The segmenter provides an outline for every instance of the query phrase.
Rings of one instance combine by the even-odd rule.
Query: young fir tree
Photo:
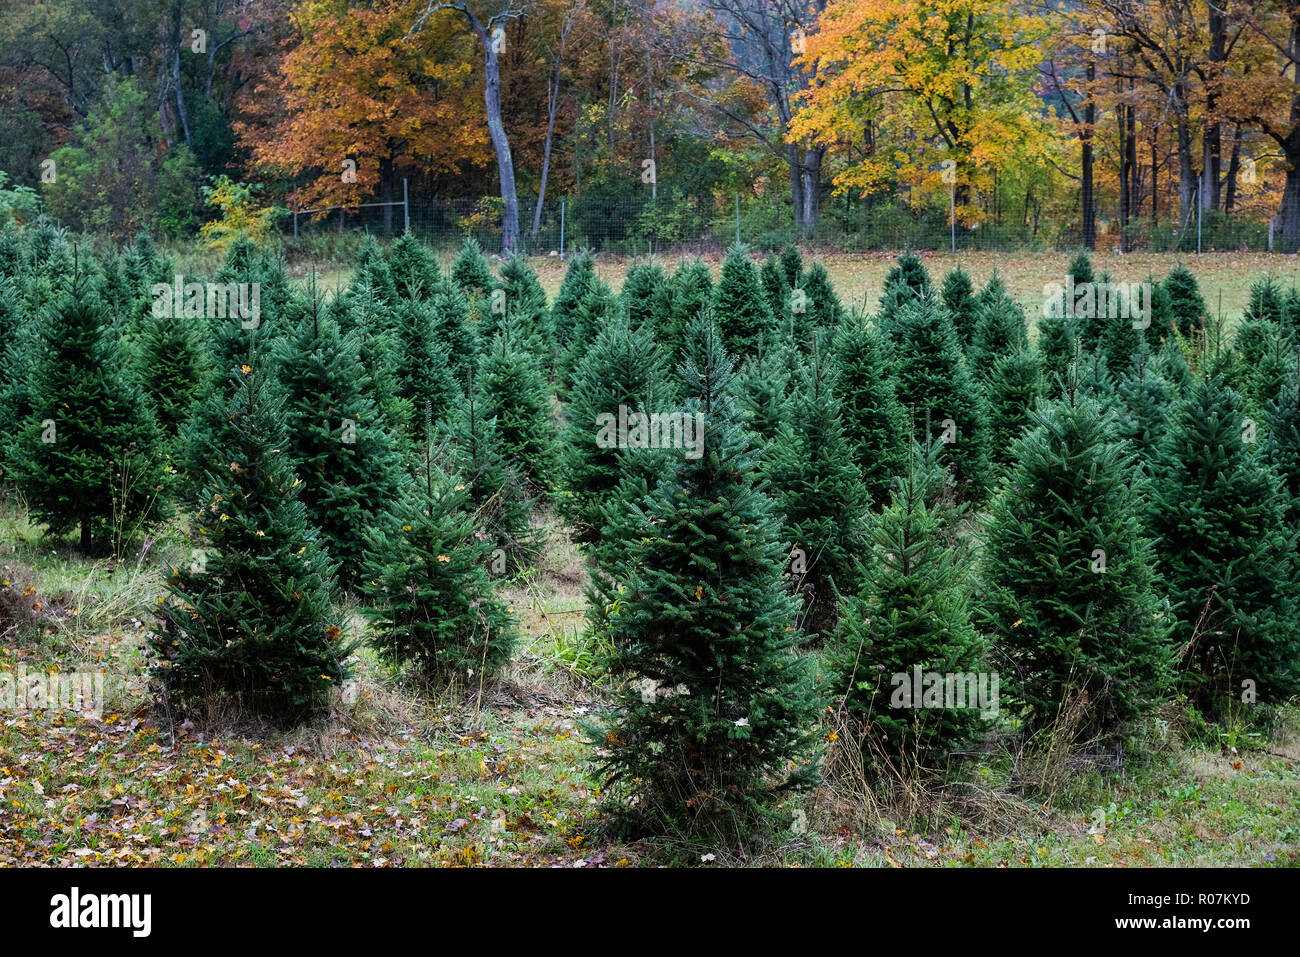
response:
[[[1030,412],[1044,393],[1042,361],[1037,353],[1029,349],[1021,349],[1002,356],[996,360],[985,384],[989,407],[992,457],[1000,466],[1011,465],[1013,443],[1023,433],[1030,422]]]
[[[745,246],[732,245],[723,264],[720,280],[714,290],[712,303],[714,320],[722,334],[725,347],[739,362],[762,351],[775,325],[775,319],[767,301],[757,272]]]
[[[464,477],[470,502],[486,540],[494,545],[491,568],[494,574],[523,569],[536,557],[541,542],[530,521],[533,499],[525,481],[509,458],[498,433],[496,420],[485,416],[485,403],[481,390],[477,386],[476,373],[466,379],[464,402],[447,429],[452,443],[450,452],[456,473]]]
[[[1258,418],[1262,418],[1270,402],[1275,398],[1282,387],[1294,373],[1300,356],[1296,341],[1279,325],[1274,335],[1262,344],[1262,351],[1244,370],[1242,378],[1242,391],[1250,412]]]
[[[489,263],[476,239],[467,236],[453,264],[450,275],[452,280],[465,296],[470,307],[471,321],[475,323],[484,321],[490,307],[489,298],[496,282]]]
[[[969,558],[964,547],[952,548],[947,533],[958,517],[944,514],[952,507],[937,501],[936,466],[941,445],[914,443],[887,505],[874,522],[859,577],[863,588],[847,602],[844,633],[829,646],[836,693],[843,695],[843,707],[864,725],[863,757],[871,778],[909,777],[913,771],[934,771],[974,740],[982,723],[976,694],[964,701],[965,707],[944,707],[944,701],[927,700],[921,690],[912,688],[914,674],[962,675],[984,673],[985,647],[971,620]]]
[[[409,424],[405,435],[411,447],[418,448],[423,439],[423,421],[430,414],[435,422],[444,421],[459,403],[460,393],[453,372],[453,364],[449,347],[437,339],[436,330],[439,318],[433,303],[402,300],[391,314],[392,327],[389,333],[387,360],[392,377],[391,385],[395,395],[407,408],[398,417]]]
[[[894,321],[896,347],[894,351],[899,394],[912,406],[912,435],[919,438],[926,435],[941,436],[947,448],[946,461],[965,497],[979,502],[987,494],[992,479],[988,409],[983,392],[970,373],[955,336],[947,310],[931,296],[904,302]]]
[[[788,244],[782,251],[779,262],[785,285],[791,289],[799,286],[804,273],[803,260],[799,249],[796,245]]]
[[[787,284],[779,259],[770,252],[765,258],[759,270],[759,275],[764,297],[771,313],[778,319],[783,316],[791,288]]]
[[[1073,697],[1086,704],[1081,726],[1088,731],[1110,732],[1158,702],[1167,687],[1172,656],[1169,618],[1161,599],[1152,546],[1142,527],[1141,482],[1134,491],[1132,451],[1114,435],[1113,415],[1093,400],[1070,390],[1063,400],[1040,406],[1033,414],[1033,428],[1014,444],[1015,467],[992,508],[986,540],[983,623],[1010,664],[1003,672],[1008,691],[1028,708],[1030,726],[1049,727]]]
[[[145,320],[137,346],[136,371],[164,436],[168,442],[175,440],[181,428],[191,417],[197,399],[207,388],[206,344],[201,338],[204,330],[183,318],[150,313]]]
[[[111,334],[98,283],[78,263],[68,288],[47,314],[27,397],[29,412],[13,442],[9,468],[35,519],[46,524],[51,533],[60,534],[79,526],[81,551],[91,554],[107,533],[131,538],[143,523],[161,515],[166,482],[162,453],[163,437],[140,388],[125,366],[122,349]]]
[[[637,262],[629,271],[620,290],[619,295],[623,310],[632,329],[645,328],[653,336],[660,325],[655,310],[663,304],[664,289],[671,282],[661,266],[652,262]]]
[[[546,496],[554,489],[558,468],[556,425],[545,380],[536,356],[513,339],[507,325],[482,360],[477,375],[482,390],[484,416],[496,420],[497,433],[508,461],[538,494]]]
[[[485,319],[477,331],[483,341],[491,341],[507,321],[513,338],[520,343],[528,342],[532,350],[541,358],[551,355],[553,338],[545,294],[535,272],[522,255],[511,255],[502,262],[498,279],[491,296]]]
[[[8,276],[0,276],[0,477],[13,481],[12,464],[21,452],[14,446],[23,426],[31,419],[31,381],[44,341],[39,323],[29,318],[24,312],[18,283]]]
[[[1062,314],[1053,311],[1038,319],[1035,347],[1042,361],[1045,387],[1049,395],[1058,396],[1062,394],[1077,352],[1081,348],[1071,320]]]
[[[1174,399],[1173,391],[1147,354],[1135,356],[1126,374],[1118,380],[1115,391],[1120,403],[1117,411],[1116,430],[1119,437],[1127,441],[1137,454],[1139,462],[1147,467],[1151,465],[1167,430]]]
[[[840,618],[838,593],[854,593],[858,587],[856,558],[866,541],[867,515],[871,502],[845,436],[831,370],[825,356],[817,351],[797,374],[788,403],[786,419],[777,435],[765,472],[769,478],[769,490],[783,519],[784,537],[791,542],[791,585],[803,602],[801,624],[806,633],[825,636],[833,632]]]
[[[1094,272],[1092,262],[1086,251],[1079,251],[1072,259],[1067,268],[1068,275],[1072,276],[1076,286],[1082,284],[1094,282]]]
[[[833,334],[845,317],[843,306],[836,294],[825,267],[819,262],[814,262],[804,275],[800,286],[791,294],[794,301],[791,310],[800,324],[815,329],[825,329]]]
[[[1175,337],[1167,336],[1152,360],[1152,367],[1170,386],[1172,398],[1176,399],[1196,383],[1180,341]]]
[[[1261,445],[1262,456],[1280,479],[1287,502],[1287,516],[1289,527],[1300,532],[1300,370],[1295,370],[1279,390],[1276,398],[1269,403],[1265,421],[1266,430]]]
[[[276,372],[286,395],[284,417],[293,469],[305,485],[300,494],[311,524],[319,530],[323,544],[337,566],[340,584],[352,588],[364,572],[364,535],[388,519],[387,510],[400,491],[403,464],[399,441],[380,416],[361,358],[357,332],[343,335],[334,321],[323,315],[324,305],[316,289],[312,289],[307,311],[294,330],[275,344],[274,355]]]
[[[963,349],[968,348],[974,340],[978,315],[977,305],[972,278],[958,265],[946,274],[942,283],[941,296],[952,318],[955,332],[960,339]]]
[[[583,298],[576,307],[573,328],[569,343],[559,358],[557,364],[557,392],[561,398],[567,398],[575,370],[602,331],[617,320],[622,315],[620,303],[608,285],[602,280],[594,278]]]
[[[906,459],[910,428],[907,411],[897,397],[894,372],[884,337],[860,315],[853,315],[839,326],[832,344],[832,353],[844,432],[868,494],[878,507],[887,503],[897,476],[901,475]]]
[[[876,319],[877,327],[892,341],[895,335],[895,322],[902,306],[909,302],[931,298],[932,294],[930,277],[920,259],[911,253],[904,253],[897,260],[886,276]]]
[[[1027,322],[1023,310],[1007,293],[1000,279],[995,275],[977,299],[975,329],[968,354],[970,367],[980,378],[987,378],[998,359],[1028,348]]]
[[[482,349],[476,330],[470,325],[468,303],[460,289],[450,281],[437,282],[431,289],[432,337],[435,343],[446,347],[453,374],[457,382],[461,382],[477,365]]]
[[[625,318],[603,331],[576,370],[575,382],[565,413],[566,425],[560,440],[557,510],[574,526],[579,541],[589,541],[600,535],[602,508],[626,472],[639,460],[646,461],[647,444],[637,417],[670,411],[673,405],[664,380],[664,354],[644,327],[632,327]]]
[[[581,302],[591,289],[596,280],[594,255],[588,250],[582,249],[575,253],[569,261],[566,271],[551,308],[552,332],[556,348],[555,363],[559,361],[572,345],[578,326],[578,310]]]
[[[672,308],[660,339],[672,358],[682,355],[685,331],[689,323],[698,318],[710,308],[713,291],[712,276],[707,265],[699,259],[682,260],[673,274]]]
[[[1178,333],[1184,336],[1190,336],[1204,325],[1207,311],[1194,274],[1184,265],[1180,263],[1171,271],[1162,284],[1168,299],[1169,319]],[[1165,334],[1169,329],[1152,323],[1160,334]]]
[[[746,361],[734,380],[733,390],[742,422],[749,429],[762,460],[766,460],[766,455],[788,413],[788,395],[793,349],[788,343],[780,343]]]
[[[509,608],[497,598],[489,575],[490,556],[495,546],[478,525],[466,483],[441,471],[427,445],[418,471],[395,506],[392,526],[367,532],[367,563],[373,570],[364,587],[372,630],[372,641],[382,657],[398,667],[411,666],[424,680],[469,682],[491,676],[510,660],[517,641],[517,624]]]
[[[441,280],[441,273],[430,249],[408,231],[393,241],[387,252],[387,261],[394,284],[399,295],[406,298],[417,299],[431,295]]]
[[[363,238],[358,251],[358,264],[354,277],[354,281],[364,280],[372,286],[381,300],[390,305],[395,305],[399,300],[399,292],[392,272],[383,250],[373,235],[366,233]]]
[[[394,326],[395,312],[380,301],[369,284],[364,282],[352,286],[345,292],[330,299],[327,312],[345,334],[355,333],[358,337],[361,362],[371,381],[371,389],[381,418],[397,436],[414,435],[415,411],[410,401],[399,395],[398,372],[402,364],[399,338]]]
[[[1217,715],[1249,680],[1262,703],[1278,704],[1300,690],[1300,642],[1292,565],[1297,533],[1285,523],[1287,503],[1278,478],[1261,459],[1240,396],[1218,379],[1199,382],[1178,404],[1154,470],[1154,488],[1148,521],[1157,542],[1157,555],[1177,613],[1176,639],[1185,649],[1181,663],[1184,686],[1197,705]]]
[[[301,501],[302,484],[293,473],[281,399],[267,372],[249,367],[238,374],[209,452],[207,475],[199,505],[191,515],[191,560],[175,567],[168,584],[169,597],[159,609],[159,626],[149,642],[156,659],[152,670],[170,702],[184,710],[208,709],[214,716],[230,705],[288,725],[310,717],[327,703],[329,691],[349,676],[348,660],[355,645],[343,638],[343,616],[334,608],[333,568]]]
[[[628,537],[639,544],[617,609],[611,616],[614,649],[604,662],[611,673],[626,678],[614,708],[587,727],[610,793],[635,800],[635,813],[655,827],[730,830],[728,822],[755,810],[774,790],[813,783],[813,723],[820,708],[809,660],[796,652],[803,637],[795,626],[796,601],[782,582],[785,554],[771,500],[756,485],[758,467],[730,392],[732,365],[712,324],[698,319],[690,326],[683,374],[688,395],[683,412],[704,415],[705,449],[701,458],[672,457],[670,470],[642,500],[628,503],[638,532]]]

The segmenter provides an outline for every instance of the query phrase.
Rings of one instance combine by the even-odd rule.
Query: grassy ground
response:
[[[1161,281],[1177,263],[1184,263],[1196,274],[1207,308],[1231,321],[1239,317],[1247,302],[1251,283],[1265,275],[1272,275],[1287,288],[1300,281],[1300,257],[1262,253],[1210,253],[1199,256],[1186,254],[1097,252],[1092,258],[1096,273],[1108,272],[1113,282],[1143,282],[1152,276]],[[1024,305],[1031,321],[1042,314],[1045,284],[1063,283],[1072,254],[1060,253],[1004,254],[974,252],[957,255],[929,253],[922,258],[936,283],[959,261],[980,286],[996,272],[1002,278],[1010,293]],[[897,253],[809,254],[804,257],[822,260],[844,304],[860,303],[875,311],[887,272],[897,257]],[[534,257],[530,261],[549,297],[553,300],[567,265],[556,257]],[[601,256],[599,272],[617,291],[634,260]],[[352,270],[335,264],[319,266],[319,276],[327,289],[345,286]],[[299,262],[291,268],[296,278],[304,278],[312,266]],[[706,257],[716,277],[721,267],[721,257]],[[657,260],[671,271],[679,260],[671,257]],[[450,266],[450,258],[444,256],[443,267]]]
[[[828,784],[777,809],[772,832],[761,847],[715,847],[671,841],[618,843],[604,835],[599,784],[588,777],[578,722],[600,704],[605,691],[582,639],[581,557],[553,530],[545,564],[511,583],[507,594],[526,631],[522,649],[503,680],[484,687],[430,693],[399,682],[365,655],[354,695],[341,696],[327,720],[291,733],[224,725],[178,724],[153,709],[143,677],[143,633],[160,588],[157,568],[180,553],[181,543],[165,535],[122,562],[85,563],[64,543],[48,541],[11,506],[0,510],[0,599],[21,615],[0,648],[0,673],[95,670],[107,676],[107,707],[98,720],[27,711],[0,714],[0,864],[57,864],[443,866],[476,865],[595,866],[695,865],[874,866],[1024,866],[1295,865],[1300,862],[1300,746],[1294,722],[1267,744],[1245,736],[1192,746],[1171,711],[1118,768],[1076,757],[1073,764],[1038,763],[1000,747],[979,756],[958,785],[885,797],[835,769]],[[831,744],[833,768],[852,767],[841,739]]]

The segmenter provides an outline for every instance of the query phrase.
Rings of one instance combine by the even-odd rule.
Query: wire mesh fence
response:
[[[722,251],[738,240],[761,250],[778,249],[791,242],[842,252],[949,249],[1014,252],[1078,249],[1083,245],[1083,230],[1077,214],[1049,219],[1038,214],[953,226],[949,208],[915,208],[892,202],[872,204],[835,198],[825,201],[811,230],[796,225],[789,200],[721,194],[688,197],[666,192],[654,198],[611,197],[594,192],[576,196],[546,197],[540,204],[536,196],[519,197],[520,251],[530,255],[562,254],[578,248],[625,256],[702,254]],[[503,201],[496,196],[477,199],[418,199],[346,210],[337,208],[293,217],[293,235],[300,240],[363,232],[391,238],[408,229],[439,252],[450,252],[471,236],[489,253],[503,250]],[[1198,213],[1182,222],[1176,215],[1122,219],[1112,209],[1097,210],[1096,249],[1161,252],[1232,251],[1283,251],[1267,217],[1258,211]]]

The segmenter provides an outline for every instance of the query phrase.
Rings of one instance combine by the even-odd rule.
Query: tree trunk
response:
[[[802,165],[799,158],[799,147],[795,144],[786,144],[786,151],[787,162],[791,180],[792,213],[796,226],[800,221],[804,204],[803,197]]]
[[[1196,192],[1196,176],[1192,161],[1190,128],[1186,118],[1180,113],[1177,117],[1176,122],[1179,163],[1180,230],[1186,230],[1192,220],[1194,199]]]
[[[1287,170],[1283,195],[1279,214],[1284,251],[1293,252],[1300,248],[1300,139],[1297,135],[1300,131],[1297,130],[1287,137],[1285,155]]]
[[[1233,138],[1233,143],[1224,191],[1223,213],[1231,214],[1235,206],[1237,182],[1240,169],[1240,152],[1242,140],[1242,127],[1237,123]]]
[[[1095,250],[1096,242],[1096,209],[1095,204],[1093,131],[1096,121],[1096,104],[1092,88],[1095,81],[1095,64],[1089,61],[1087,68],[1088,95],[1084,114],[1085,128],[1080,135],[1082,148],[1081,191],[1082,235],[1084,247],[1090,251]]]
[[[192,141],[181,81],[180,62],[180,48],[181,40],[180,27],[181,5],[177,2],[173,7],[172,17],[173,25],[173,59],[172,70],[179,121],[184,135],[187,147],[192,148]]]
[[[819,210],[819,191],[821,171],[825,152],[825,147],[805,149],[801,173],[802,205],[799,218],[803,233],[807,236],[811,236],[817,222]]]
[[[394,163],[392,157],[386,157],[380,160],[380,173],[381,181],[380,186],[381,202],[389,204],[393,201],[394,183]],[[383,210],[384,231],[386,237],[391,237],[393,230],[393,205],[384,205]]]
[[[502,246],[503,254],[510,255],[519,249],[519,214],[512,154],[501,111],[500,88],[500,68],[498,52],[493,36],[475,19],[471,19],[472,23],[483,47],[485,55],[485,103],[489,133],[497,158],[501,197],[503,201]]]

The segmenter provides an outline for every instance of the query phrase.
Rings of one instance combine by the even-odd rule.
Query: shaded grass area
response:
[[[482,687],[428,689],[394,675],[363,651],[354,695],[339,697],[328,717],[290,734],[219,721],[201,728],[171,720],[153,706],[144,677],[143,638],[160,583],[152,567],[168,555],[165,541],[157,560],[85,563],[64,543],[44,539],[10,507],[0,518],[2,588],[39,610],[4,634],[0,673],[96,670],[106,675],[106,709],[97,719],[42,711],[0,714],[0,864],[229,866],[756,866],[1294,866],[1300,862],[1300,752],[1294,712],[1272,741],[1236,752],[1226,743],[1198,746],[1163,721],[1119,769],[1085,766],[1049,785],[1027,782],[1020,756],[999,745],[977,755],[950,784],[897,800],[833,773],[817,791],[788,798],[749,846],[713,847],[676,837],[620,843],[605,830],[600,785],[586,771],[590,755],[577,724],[605,701],[605,681],[582,631],[582,558],[553,524],[544,562],[504,588],[524,631],[520,653],[501,679]]]

